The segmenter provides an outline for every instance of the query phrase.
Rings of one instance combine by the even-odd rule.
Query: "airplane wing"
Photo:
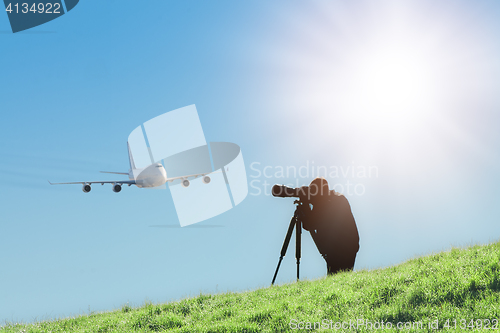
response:
[[[181,179],[182,180],[190,178],[194,178],[203,177],[214,173],[218,173],[222,171],[213,171],[215,172],[211,172],[196,174],[188,175],[175,177],[169,178],[167,178],[167,182],[171,182],[175,180]]]
[[[100,173],[116,174],[125,175],[129,175],[129,173],[119,172],[112,172],[104,171],[100,171]]]
[[[53,185],[68,184],[88,184],[90,185],[94,183],[107,184],[126,184],[131,185],[136,184],[136,181],[134,180],[122,180],[120,181],[97,181],[77,182],[71,182],[57,183],[53,183],[49,181],[49,184]]]

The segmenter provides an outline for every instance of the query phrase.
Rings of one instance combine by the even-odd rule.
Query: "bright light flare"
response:
[[[365,136],[370,140],[403,142],[409,140],[422,130],[428,118],[435,109],[436,99],[436,84],[437,80],[434,73],[439,72],[436,64],[425,56],[418,47],[410,43],[388,41],[373,46],[368,53],[353,49],[353,60],[345,64],[344,76],[349,78],[341,93],[336,96],[336,108],[343,111],[335,113],[335,117]]]
[[[395,47],[389,47],[378,50],[376,54],[368,56],[360,66],[360,70],[357,74],[358,88],[358,93],[361,98],[366,101],[365,107],[392,115],[405,108],[426,101],[430,98],[428,89],[431,85],[431,79],[429,74],[429,65],[420,59],[407,49],[399,49]]]
[[[335,142],[339,141],[337,136],[349,135],[355,141],[345,148],[351,152],[356,151],[363,156],[374,150],[371,146],[383,147],[390,154],[396,142],[398,149],[406,144],[407,150],[398,154],[412,154],[416,148],[411,146],[422,146],[422,136],[429,136],[429,126],[446,117],[457,101],[464,98],[462,86],[466,87],[469,80],[464,80],[465,70],[478,75],[476,50],[480,49],[474,40],[461,35],[457,38],[457,25],[452,16],[440,15],[438,20],[429,17],[428,8],[419,2],[404,3],[388,1],[372,6],[366,3],[341,7],[325,2],[320,2],[321,9],[309,16],[297,11],[294,22],[302,22],[299,26],[301,30],[279,59],[287,79],[272,84],[286,90],[286,98],[290,104],[289,110],[296,110],[296,117],[287,117],[298,122],[291,125],[310,130],[315,135],[321,134]]]
[[[481,147],[481,143],[468,132],[467,111],[471,122],[477,121],[475,113],[485,98],[489,98],[492,85],[498,60],[484,32],[475,25],[462,25],[465,19],[476,22],[463,7],[438,6],[428,1],[405,1],[355,2],[343,3],[317,0],[315,10],[305,6],[292,13],[287,13],[290,23],[287,35],[290,39],[273,40],[271,57],[276,80],[269,83],[268,89],[279,102],[279,111],[271,125],[279,124],[284,128],[300,129],[293,149],[300,146],[312,156],[311,148],[320,156],[326,152],[337,159],[375,162],[416,174],[433,165],[443,165],[458,158],[458,153],[468,141],[472,147]]]

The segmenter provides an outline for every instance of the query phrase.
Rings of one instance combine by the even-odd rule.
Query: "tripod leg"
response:
[[[277,276],[278,271],[281,263],[283,259],[283,257],[280,257],[279,260],[278,264],[273,277],[272,284],[273,286],[275,281],[275,280]]]
[[[294,226],[296,225],[296,220],[294,215],[291,220],[281,251],[279,261],[272,281],[272,285],[273,285],[277,276],[278,271],[281,263],[286,254],[287,249],[290,241]]]
[[[298,218],[296,221],[296,253],[297,273],[297,282],[299,279],[299,271],[301,255],[301,232],[302,234],[301,222]]]

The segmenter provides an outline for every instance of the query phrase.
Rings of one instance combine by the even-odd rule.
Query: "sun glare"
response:
[[[403,2],[388,0],[375,3],[369,2],[341,4],[324,1],[318,1],[318,9],[305,14],[300,10],[290,16],[295,29],[292,41],[283,43],[278,63],[283,71],[271,88],[278,87],[277,94],[286,93],[282,95],[289,108],[288,121],[292,127],[300,127],[315,138],[319,137],[325,140],[324,146],[316,149],[326,151],[335,146],[335,152],[358,158],[385,158],[389,156],[399,160],[413,161],[418,154],[430,156],[436,160],[447,153],[448,141],[443,138],[453,123],[453,115],[467,100],[479,100],[478,86],[486,72],[481,68],[483,61],[491,61],[482,51],[485,47],[473,32],[463,30],[458,13],[434,12],[438,7],[429,7],[429,3],[417,1]]]
[[[432,76],[433,70],[431,62],[427,61],[425,57],[419,54],[418,48],[410,44],[399,43],[395,45],[385,44],[378,45],[362,56],[355,57],[356,61],[348,66],[352,74],[347,90],[347,95],[352,97],[343,103],[344,113],[344,120],[358,127],[365,133],[384,138],[404,140],[415,133],[431,112],[434,101],[435,81]]]
[[[364,64],[360,66],[361,70],[358,79],[359,88],[358,92],[361,98],[366,100],[367,104],[366,106],[380,112],[385,112],[392,115],[413,105],[418,104],[424,99],[429,97],[425,90],[431,85],[430,79],[426,75],[428,69],[425,63],[413,55],[409,52],[405,52],[391,48],[380,50],[366,59]]]

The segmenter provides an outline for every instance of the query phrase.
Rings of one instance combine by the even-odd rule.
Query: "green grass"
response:
[[[428,325],[438,323],[440,329],[448,332],[459,331],[464,319],[466,330],[472,330],[470,324],[472,319],[475,327],[488,322],[482,319],[490,319],[489,329],[493,328],[493,319],[500,320],[500,242],[483,246],[476,246],[463,249],[455,248],[449,251],[410,260],[397,266],[377,270],[349,272],[343,273],[313,281],[305,281],[240,293],[229,293],[214,295],[204,295],[167,304],[149,304],[136,308],[125,306],[119,310],[27,325],[9,324],[0,330],[4,332],[228,332],[332,332],[349,331],[374,332],[378,331],[391,332],[435,332],[435,328]],[[354,322],[358,319],[377,323],[393,323],[393,329],[370,329],[370,325],[336,330],[335,322]],[[396,329],[397,322],[406,323],[415,323],[412,329]],[[292,329],[298,322],[311,323],[311,329]],[[328,323],[329,329],[312,328],[315,322]],[[449,318],[450,329],[443,327]],[[454,329],[454,320],[458,329]]]

